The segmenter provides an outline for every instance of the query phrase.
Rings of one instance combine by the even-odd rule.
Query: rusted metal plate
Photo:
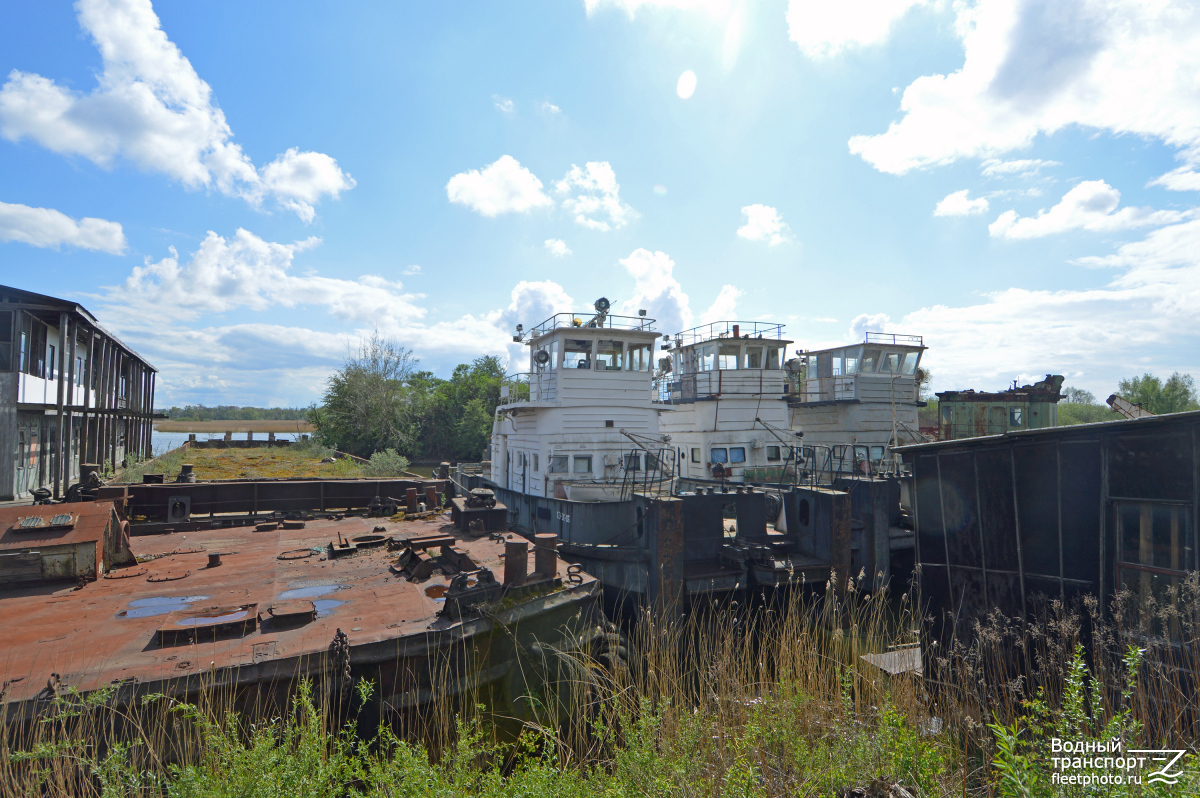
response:
[[[440,519],[394,522],[384,519],[348,517],[342,520],[309,520],[304,528],[258,532],[251,526],[134,537],[135,553],[152,561],[146,568],[153,574],[192,571],[183,581],[151,582],[144,578],[104,579],[55,596],[25,592],[0,593],[0,617],[20,620],[7,623],[0,639],[0,681],[11,681],[5,700],[29,707],[51,672],[60,674],[64,683],[83,691],[95,690],[119,678],[135,677],[147,691],[204,674],[230,682],[295,678],[310,663],[323,663],[338,628],[347,633],[354,668],[397,663],[398,651],[426,651],[439,640],[460,640],[493,623],[490,619],[464,620],[439,616],[447,602],[424,592],[435,583],[448,587],[454,575],[436,568],[419,583],[388,570],[398,556],[384,547],[364,549],[336,560],[318,556],[280,560],[282,553],[323,548],[330,541],[379,534],[398,539],[450,540],[450,551],[499,574],[503,566],[501,541],[455,535]],[[600,598],[597,582],[585,574],[580,582],[503,610],[524,617],[514,628],[536,630],[551,640],[569,617],[595,611]],[[164,649],[158,630],[187,628],[181,621],[214,607],[254,607],[255,626],[233,634],[212,634],[192,642],[190,637]],[[177,554],[200,545],[224,552],[220,568],[203,568],[203,554]],[[550,626],[537,627],[544,605],[561,607]],[[559,562],[559,573],[567,572],[567,563]]]

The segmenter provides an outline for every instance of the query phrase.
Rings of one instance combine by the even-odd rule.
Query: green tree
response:
[[[381,336],[377,331],[355,351],[349,354],[343,366],[329,377],[322,405],[310,411],[310,419],[316,428],[316,436],[321,443],[363,457],[369,457],[377,451],[392,449],[403,454],[412,453],[418,440],[420,393],[410,385],[417,361],[411,350]]]
[[[1161,414],[1200,409],[1194,379],[1191,375],[1176,372],[1164,382],[1147,372],[1140,377],[1121,380],[1118,387],[1118,394],[1123,398],[1155,414]]]
[[[1123,417],[1115,413],[1106,405],[1099,403],[1094,394],[1087,390],[1073,387],[1064,387],[1062,391],[1064,398],[1058,405],[1057,411],[1058,425],[1064,426],[1105,421],[1119,420]]]

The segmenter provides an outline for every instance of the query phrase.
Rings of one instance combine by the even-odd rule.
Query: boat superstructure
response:
[[[681,332],[663,343],[669,354],[660,364],[663,373],[656,384],[656,399],[672,409],[659,420],[662,432],[670,436],[679,464],[679,474],[685,485],[709,481],[770,482],[795,481],[794,446],[799,437],[789,427],[789,410],[785,395],[787,389],[786,348],[793,342],[783,337],[784,325],[747,321],[718,321]]]
[[[895,447],[924,440],[918,430],[918,409],[921,405],[919,364],[925,349],[922,336],[867,332],[862,343],[827,349],[807,351],[786,364],[789,375],[787,393],[790,429],[804,432],[804,447],[799,458],[811,472],[822,473],[887,473],[896,463]]]
[[[662,440],[658,421],[665,408],[652,400],[654,348],[660,333],[653,330],[653,318],[610,315],[608,299],[596,300],[594,313],[559,313],[515,337],[529,346],[529,371],[510,376],[502,387],[501,402],[495,414],[491,444],[490,480],[501,488],[521,494],[582,502],[627,499],[633,483],[669,481],[674,469],[673,454]]]

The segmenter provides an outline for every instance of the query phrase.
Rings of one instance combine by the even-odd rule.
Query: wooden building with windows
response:
[[[142,458],[150,455],[156,369],[102,326],[90,312],[75,302],[0,285],[0,500],[28,498],[39,488],[46,488],[54,497],[63,496],[69,485],[79,480],[82,463],[118,465],[130,453]]]

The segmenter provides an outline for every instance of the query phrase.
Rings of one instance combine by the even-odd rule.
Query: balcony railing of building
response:
[[[729,339],[736,337],[740,338],[769,339],[782,340],[785,325],[751,321],[718,321],[696,327],[676,334],[673,339],[673,346],[685,346],[712,340]]]
[[[923,347],[923,336],[917,335],[907,335],[877,332],[866,332],[865,343],[888,344],[895,345]]]
[[[655,319],[639,316],[626,316],[611,314],[600,315],[593,311],[585,312],[566,312],[555,314],[532,329],[529,334],[534,339],[559,328],[608,329],[652,331]]]

